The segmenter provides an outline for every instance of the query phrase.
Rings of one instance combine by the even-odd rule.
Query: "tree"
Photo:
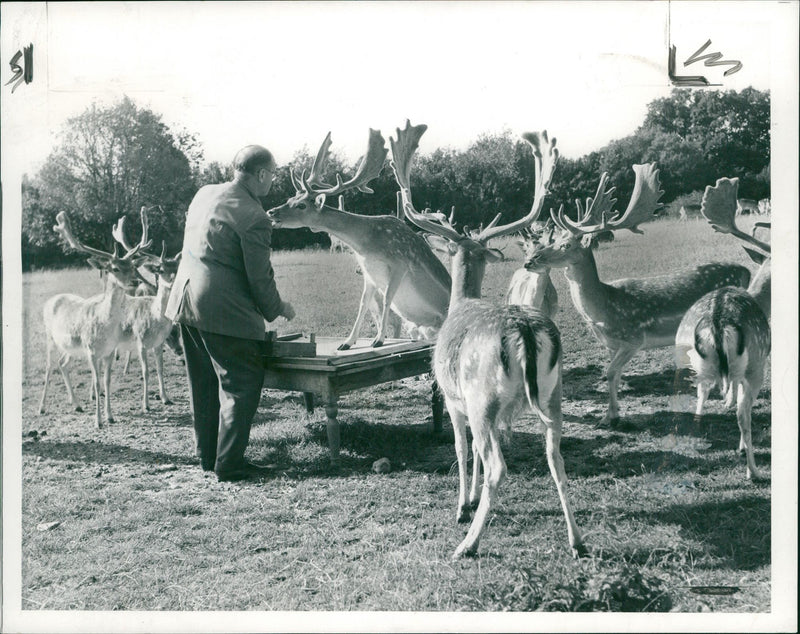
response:
[[[101,249],[113,249],[111,228],[119,217],[126,216],[131,230],[130,240],[138,239],[139,211],[142,206],[160,206],[150,212],[150,235],[156,244],[164,240],[170,253],[181,248],[185,211],[195,191],[192,169],[200,164],[202,153],[194,136],[184,131],[174,135],[153,111],[138,106],[125,96],[118,104],[105,108],[93,105],[81,114],[68,120],[61,134],[60,144],[46,160],[44,166],[32,181],[24,208],[23,235],[29,245],[43,251],[61,248],[52,229],[57,211],[67,210],[78,238]]]

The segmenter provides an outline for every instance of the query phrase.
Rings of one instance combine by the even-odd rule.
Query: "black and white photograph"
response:
[[[797,630],[798,323],[798,1],[302,1],[266,2],[1,2],[0,7],[0,180],[2,187],[2,632],[791,632]]]

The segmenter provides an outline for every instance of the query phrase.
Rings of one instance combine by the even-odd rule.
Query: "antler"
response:
[[[80,242],[75,236],[72,230],[68,217],[64,211],[59,211],[56,217],[57,224],[53,228],[68,244],[71,248],[105,260],[113,259],[118,257],[117,249],[115,245],[113,254],[91,247]]]
[[[769,244],[762,242],[740,230],[735,223],[739,178],[719,178],[714,186],[707,186],[704,193],[701,204],[701,213],[709,222],[714,230],[723,233],[728,233],[760,249],[767,254],[771,253]]]
[[[112,230],[112,235],[116,241],[120,244],[129,252],[134,249],[145,255],[155,258],[158,258],[154,254],[143,251],[151,245],[152,241],[148,239],[149,222],[147,214],[148,207],[142,206],[140,211],[140,215],[142,228],[142,235],[138,245],[132,245],[128,242],[124,232],[125,216],[120,217]],[[149,208],[151,209],[157,207],[161,209],[160,204]]]
[[[531,146],[535,161],[535,187],[534,200],[531,210],[526,216],[508,224],[497,226],[500,218],[500,213],[474,239],[484,245],[491,239],[519,231],[523,228],[530,226],[540,215],[544,204],[544,200],[549,191],[549,187],[559,156],[555,138],[549,139],[547,130],[540,132],[526,132],[521,137]]]
[[[611,197],[616,188],[604,189],[608,179],[606,172],[602,175],[595,198],[587,198],[585,213],[578,200],[579,221],[575,223],[565,216],[562,206],[557,213],[551,211],[552,220],[561,228],[577,236],[597,233],[609,230],[627,229],[634,233],[643,233],[638,227],[641,223],[651,219],[656,211],[663,206],[658,200],[664,192],[660,189],[659,172],[655,163],[639,164],[631,166],[635,173],[635,181],[633,193],[625,211],[609,218],[610,211],[617,199]]]
[[[379,130],[369,129],[368,149],[358,166],[355,174],[348,182],[343,182],[340,174],[336,175],[337,184],[332,186],[323,182],[321,178],[322,171],[327,163],[330,143],[330,132],[326,137],[317,155],[309,177],[302,176],[302,190],[310,195],[335,195],[351,189],[356,189],[365,193],[373,193],[372,189],[368,187],[367,183],[379,175],[388,152],[385,146],[385,140]]]
[[[411,162],[414,154],[418,148],[419,140],[427,129],[427,125],[423,124],[413,127],[407,119],[405,129],[396,128],[397,140],[390,137],[389,141],[392,154],[391,165],[397,182],[400,187],[400,193],[402,200],[402,208],[409,221],[424,231],[439,235],[455,242],[461,241],[464,237],[455,228],[452,224],[452,214],[449,222],[442,213],[418,212],[413,205],[410,186],[410,176]]]

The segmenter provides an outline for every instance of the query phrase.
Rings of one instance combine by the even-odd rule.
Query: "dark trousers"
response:
[[[264,342],[211,333],[181,324],[196,442],[196,453],[204,470],[214,470],[217,474],[229,472],[242,468],[244,464],[244,454],[248,444],[251,424],[259,403],[264,377],[262,354]]]

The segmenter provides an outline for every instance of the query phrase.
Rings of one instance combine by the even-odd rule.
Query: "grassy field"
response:
[[[562,273],[553,275],[561,305],[557,318],[565,351],[563,452],[571,500],[591,555],[576,561],[570,557],[564,521],[545,458],[540,423],[530,414],[515,422],[512,444],[504,449],[509,472],[477,557],[452,562],[450,557],[466,530],[455,522],[457,475],[450,422],[439,437],[431,434],[429,382],[422,376],[347,394],[340,401],[343,466],[334,471],[328,466],[324,410],[307,417],[299,394],[265,390],[254,424],[248,458],[273,465],[273,476],[245,483],[222,484],[201,472],[194,453],[184,368],[170,350],[165,353],[169,407],[151,399],[151,413],[140,414],[140,374],[136,363],[124,377],[116,365],[112,409],[117,422],[97,431],[90,414],[69,411],[60,375],[52,378],[46,415],[36,413],[45,369],[41,304],[56,292],[75,292],[87,296],[102,289],[98,275],[88,270],[31,273],[24,276],[24,333],[22,505],[22,608],[28,610],[277,610],[769,612],[770,608],[770,482],[747,483],[735,417],[714,394],[702,423],[693,421],[694,392],[687,373],[676,379],[671,348],[639,353],[625,370],[620,406],[625,425],[616,430],[599,426],[607,396],[602,376],[606,355],[573,308]],[[298,311],[294,323],[276,322],[276,329],[345,337],[355,315],[362,282],[349,255],[307,251],[274,254],[279,289]],[[712,260],[739,262],[756,269],[733,238],[717,234],[700,221],[679,225],[665,222],[648,225],[644,236],[622,235],[596,253],[602,278],[653,275]],[[753,411],[754,459],[767,478],[771,474],[769,379]],[[521,255],[509,244],[506,262],[488,267],[483,296],[500,301]],[[81,359],[72,375],[80,399],[87,405],[90,371]],[[388,475],[372,473],[372,462],[387,456],[394,467]],[[728,594],[700,594],[697,586],[729,586]]]

